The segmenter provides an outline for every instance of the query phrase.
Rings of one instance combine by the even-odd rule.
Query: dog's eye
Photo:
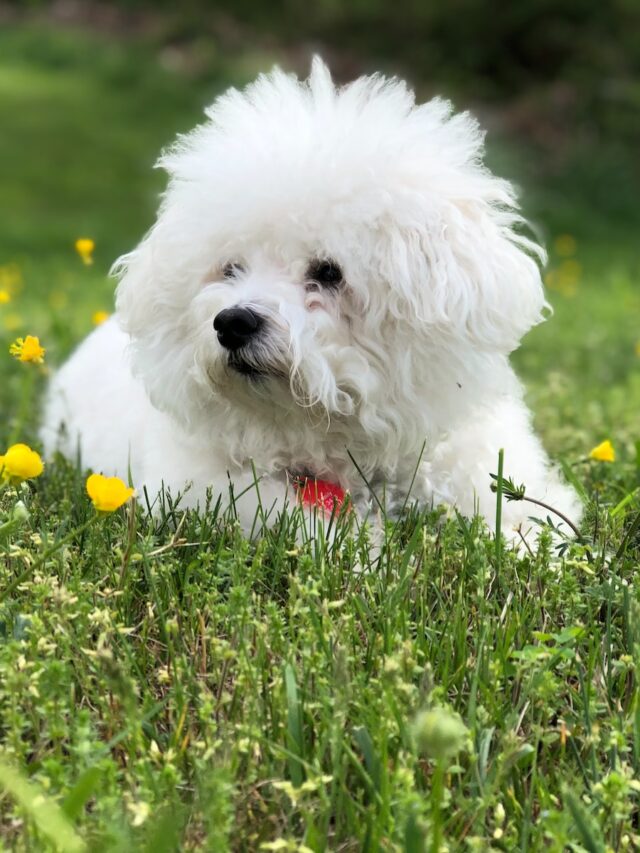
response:
[[[237,261],[226,263],[222,269],[223,278],[228,279],[232,279],[237,277],[246,271],[245,267],[242,263]]]
[[[327,288],[337,288],[343,280],[343,274],[339,265],[334,261],[330,259],[324,260],[315,260],[311,262],[307,270],[307,279],[320,285]]]

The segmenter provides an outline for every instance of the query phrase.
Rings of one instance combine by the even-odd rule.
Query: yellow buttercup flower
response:
[[[0,455],[0,479],[14,484],[40,476],[45,468],[42,460],[38,453],[25,444],[20,443],[11,445],[4,455]]]
[[[21,288],[23,283],[21,270],[16,263],[11,263],[0,266],[0,290],[4,291],[10,296],[18,292]]]
[[[0,289],[0,305],[9,303],[11,300],[11,296],[8,290]]]
[[[98,326],[105,322],[110,316],[109,312],[102,310],[100,310],[93,313],[92,317],[92,321],[94,325]]]
[[[592,449],[589,454],[589,458],[599,461],[606,462],[615,462],[615,451],[610,440],[607,439]]]
[[[95,243],[93,239],[89,238],[78,238],[75,243],[75,248],[85,265],[90,265],[93,263],[93,259],[92,255],[95,248]]]
[[[86,481],[87,492],[95,508],[100,512],[110,513],[116,510],[128,501],[134,495],[134,489],[126,486],[124,482],[118,477],[106,477],[101,474],[91,474]]]
[[[28,335],[24,338],[20,337],[10,346],[9,353],[22,362],[31,363],[42,364],[44,360],[44,356],[46,351],[40,344],[39,337]]]
[[[51,308],[55,310],[62,310],[68,305],[69,297],[66,292],[59,290],[53,290],[49,295],[48,301]]]
[[[557,268],[547,271],[544,278],[546,286],[554,290],[558,291],[564,296],[571,297],[576,295],[579,282],[581,277],[582,267],[580,263],[572,258],[568,258],[561,263]]]
[[[12,312],[3,317],[3,324],[4,328],[11,332],[14,332],[20,328],[23,324],[23,319],[18,313]]]
[[[554,247],[557,254],[563,257],[568,257],[575,254],[577,246],[575,238],[572,235],[564,234],[557,237],[554,243]]]
[[[568,283],[573,283],[578,281],[581,275],[582,270],[582,266],[577,260],[570,258],[562,262],[558,270],[560,278]]]

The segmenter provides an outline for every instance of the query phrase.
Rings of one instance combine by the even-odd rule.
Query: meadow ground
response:
[[[500,548],[479,523],[455,519],[439,526],[437,512],[409,515],[389,531],[380,563],[370,568],[366,544],[346,535],[333,546],[295,547],[286,521],[261,543],[248,544],[229,519],[184,514],[171,506],[161,519],[150,520],[141,502],[99,519],[86,496],[82,472],[57,461],[35,482],[0,493],[0,836],[5,848],[29,850],[438,850],[614,850],[640,847],[640,702],[636,672],[640,662],[639,544],[640,480],[640,270],[631,226],[585,198],[576,177],[532,187],[531,206],[551,246],[549,284],[555,317],[529,335],[516,358],[543,441],[586,495],[583,540],[559,555],[544,534],[537,551],[519,556]],[[161,146],[198,119],[203,102],[228,82],[247,79],[251,63],[220,62],[219,71],[200,83],[160,67],[144,45],[108,43],[95,37],[8,26],[0,34],[0,158],[2,169],[1,287],[11,298],[0,309],[0,448],[19,440],[35,443],[40,399],[47,374],[91,328],[94,311],[111,309],[113,284],[105,275],[111,260],[134,244],[151,220],[162,178],[149,167]],[[20,363],[7,354],[13,338],[36,333],[48,350],[44,368]],[[97,241],[93,266],[83,266],[72,245],[82,235]],[[589,461],[589,450],[605,438],[617,449],[614,463]],[[499,141],[493,161],[516,165],[523,154]],[[29,516],[12,522],[19,498]],[[575,173],[594,178],[588,163]]]

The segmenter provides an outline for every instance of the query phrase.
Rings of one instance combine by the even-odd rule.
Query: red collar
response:
[[[345,491],[337,484],[305,475],[293,475],[292,480],[301,506],[319,507],[329,513],[340,510],[345,501],[346,495]]]

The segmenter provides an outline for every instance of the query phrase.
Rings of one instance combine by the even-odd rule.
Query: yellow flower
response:
[[[640,357],[640,340],[638,340],[635,345],[635,352],[638,357]]]
[[[68,295],[66,292],[59,290],[53,290],[49,295],[48,301],[51,308],[55,310],[62,310],[68,305],[69,299]]]
[[[0,289],[0,305],[9,303],[11,300],[11,296],[8,290]]]
[[[13,263],[0,266],[0,289],[5,291],[11,296],[20,290],[22,285],[22,274],[18,265]]]
[[[554,247],[557,254],[563,257],[569,257],[575,253],[577,246],[575,238],[572,235],[564,234],[557,237],[554,244]]]
[[[93,324],[97,326],[102,324],[109,318],[110,314],[106,311],[102,310],[97,310],[99,311],[94,312],[92,316],[92,320]]]
[[[23,443],[11,445],[4,455],[0,455],[0,479],[14,483],[18,483],[24,480],[37,477],[42,474],[44,466],[40,455]]]
[[[592,449],[589,454],[589,458],[599,461],[608,462],[615,462],[615,451],[610,440],[607,439]]]
[[[147,820],[151,813],[151,807],[148,803],[141,801],[133,802],[128,804],[128,808],[133,818],[131,822],[133,827],[139,827]]]
[[[23,319],[19,314],[15,313],[10,313],[5,316],[3,322],[4,327],[9,331],[13,332],[20,328],[23,324]]]
[[[93,262],[92,254],[95,248],[95,243],[93,239],[89,238],[78,238],[75,243],[75,248],[85,265],[91,265]]]
[[[106,477],[101,474],[91,474],[86,481],[86,486],[87,492],[95,508],[100,512],[110,513],[116,510],[129,500],[134,495],[134,489],[126,486],[124,482],[118,477]]]
[[[574,259],[570,258],[562,262],[558,268],[547,271],[544,278],[547,287],[560,292],[563,296],[572,297],[576,295],[579,282],[582,270],[581,264]]]
[[[559,268],[559,274],[561,279],[568,283],[572,283],[577,282],[580,277],[582,270],[582,265],[574,259],[570,258],[562,262]]]
[[[24,338],[19,337],[10,347],[9,353],[22,362],[29,363],[43,364],[44,356],[46,351],[40,344],[39,337],[28,335]]]

